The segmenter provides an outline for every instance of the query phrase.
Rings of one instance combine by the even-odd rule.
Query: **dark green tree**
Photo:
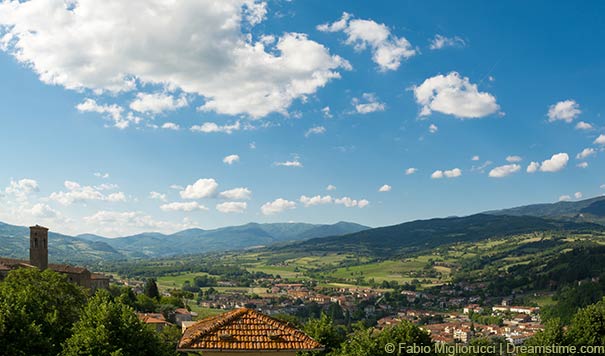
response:
[[[79,313],[86,301],[86,295],[84,290],[72,283],[68,282],[64,276],[50,270],[41,271],[35,268],[21,268],[10,272],[3,282],[0,282],[0,355],[57,355],[60,351],[61,345],[71,334],[72,324],[78,320]]]
[[[156,281],[156,279],[152,278],[150,278],[146,280],[144,287],[144,294],[151,298],[158,300],[159,300],[160,296],[159,290]]]
[[[320,352],[309,352],[301,353],[301,355],[328,355],[332,350],[337,349],[340,344],[344,341],[346,334],[343,329],[336,326],[332,318],[323,313],[322,314],[319,319],[311,319],[305,324],[303,329],[307,335],[308,335],[318,342],[325,346],[325,350]]]
[[[158,335],[139,320],[133,309],[119,302],[113,300],[108,292],[101,290],[93,296],[83,310],[79,321],[74,325],[72,336],[65,342],[62,356],[91,355],[106,356],[169,355],[175,355],[176,353],[171,344],[166,344]]]
[[[605,346],[605,299],[595,304],[590,305],[578,311],[572,320],[566,335],[568,340],[571,345],[582,346]]]

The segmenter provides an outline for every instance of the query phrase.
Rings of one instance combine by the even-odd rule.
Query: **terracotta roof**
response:
[[[110,279],[110,277],[103,274],[97,273],[91,273],[91,279],[95,280],[102,279]]]
[[[283,322],[247,308],[241,308],[216,316],[200,320],[186,329],[179,343],[178,351],[290,351],[323,350],[323,346],[301,331]]]
[[[60,264],[48,264],[49,268],[55,272],[68,273],[82,274],[83,273],[90,272],[86,269],[87,268],[68,265]]]

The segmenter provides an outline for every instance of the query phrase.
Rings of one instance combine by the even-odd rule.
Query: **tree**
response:
[[[420,354],[425,355],[433,353],[432,342],[429,335],[418,327],[407,321],[403,321],[395,326],[388,327],[380,331],[374,328],[360,329],[353,333],[346,341],[342,343],[340,351],[337,355],[348,356],[386,356],[395,354],[399,354],[400,347],[405,348],[401,354]],[[411,347],[416,346],[420,348],[426,346],[430,348],[431,352],[418,351],[416,352],[407,352],[407,346]],[[387,344],[393,344],[396,348],[393,352],[386,351]]]
[[[602,301],[579,310],[573,318],[567,333],[567,338],[570,344],[580,346],[605,346],[605,298]]]
[[[566,344],[563,326],[560,319],[556,318],[547,321],[544,327],[544,330],[536,333],[533,337],[525,341],[525,345],[530,346],[559,345],[566,345]],[[547,354],[531,354],[534,355],[547,356]]]
[[[72,324],[78,320],[79,312],[86,301],[86,295],[83,289],[72,283],[68,282],[64,276],[50,270],[41,271],[36,268],[22,268],[9,272],[4,281],[0,283],[0,355],[55,355],[59,353],[61,345],[70,335]]]
[[[346,336],[345,332],[342,328],[338,328],[334,323],[332,318],[323,313],[322,313],[319,319],[310,319],[305,325],[303,329],[305,333],[321,344],[325,346],[325,350],[320,352],[312,352],[300,353],[303,355],[325,355],[329,353],[334,349],[338,348],[339,344],[343,342]]]
[[[73,326],[73,334],[65,343],[62,356],[88,355],[111,356],[122,355],[126,356],[147,355],[175,355],[177,351],[168,349],[173,345],[163,343],[160,337],[138,319],[133,309],[121,303],[114,301],[107,291],[101,290],[93,297],[89,301],[83,310],[80,320]]]
[[[150,278],[145,282],[144,289],[144,294],[151,298],[158,300],[159,300],[160,296],[159,290],[157,286],[156,281],[154,278]]]

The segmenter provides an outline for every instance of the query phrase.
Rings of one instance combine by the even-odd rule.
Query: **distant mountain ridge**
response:
[[[535,204],[506,209],[490,211],[485,212],[485,214],[494,215],[525,216],[532,216],[579,222],[590,222],[605,225],[605,196],[601,196],[578,201],[562,201],[554,203]]]
[[[251,223],[239,226],[233,226],[210,230],[197,229],[197,228],[185,230],[172,234],[164,234],[152,232],[117,238],[108,238],[92,234],[83,234],[76,236],[71,236],[50,232],[49,241],[49,258],[54,261],[86,264],[106,260],[116,260],[132,258],[149,258],[243,249],[319,237],[356,232],[369,228],[365,226],[347,222],[340,222],[332,225],[297,223],[285,223],[265,224]],[[0,257],[27,258],[29,245],[29,228],[0,223]]]

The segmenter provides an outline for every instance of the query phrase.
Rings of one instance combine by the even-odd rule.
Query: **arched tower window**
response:
[[[38,240],[36,237],[34,240],[34,247],[37,248],[38,248]]]
[[[46,249],[47,247],[47,243],[46,239],[43,239],[44,248]]]

